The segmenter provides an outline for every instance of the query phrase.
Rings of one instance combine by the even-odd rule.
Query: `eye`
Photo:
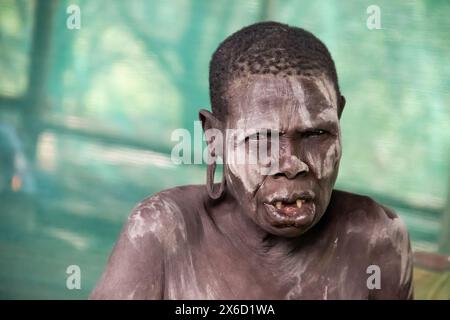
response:
[[[327,133],[327,131],[322,129],[312,129],[314,130],[309,130],[304,133],[305,138],[306,137],[310,137],[321,136]]]

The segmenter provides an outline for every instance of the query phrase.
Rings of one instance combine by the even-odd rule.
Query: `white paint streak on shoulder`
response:
[[[136,208],[136,210],[129,218],[127,233],[128,237],[133,244],[137,247],[140,239],[149,233],[156,237],[158,241],[162,244],[171,252],[175,251],[177,248],[177,236],[180,235],[183,240],[186,240],[186,234],[185,227],[181,211],[177,205],[171,201],[156,195]]]

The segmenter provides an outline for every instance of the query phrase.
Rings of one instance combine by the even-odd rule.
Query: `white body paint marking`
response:
[[[333,243],[334,247],[336,248],[338,243],[338,239],[339,240],[337,236]]]
[[[185,225],[181,222],[182,216],[181,211],[174,203],[164,200],[156,194],[147,204],[129,217],[129,223],[127,233],[128,237],[135,247],[139,247],[139,239],[150,233],[156,237],[160,243],[172,253],[176,252],[178,244],[177,241],[177,235],[180,235],[186,241]],[[145,208],[147,217],[143,217]]]
[[[400,284],[405,284],[408,280],[407,276],[408,276],[408,263],[409,257],[408,253],[409,249],[408,244],[407,230],[406,226],[402,220],[398,217],[392,220],[392,222],[394,225],[393,229],[400,233],[402,237],[400,240],[395,242],[396,246],[396,252],[400,255],[401,259],[401,265],[400,269],[401,275],[400,280]]]
[[[338,151],[339,147],[339,143],[337,140],[336,143],[332,144],[327,151],[325,157],[323,161],[322,169],[320,173],[320,177],[326,177],[330,175],[334,172],[334,165],[336,161],[339,157],[339,153]]]
[[[162,226],[160,223],[160,212],[156,211],[154,214],[155,223],[146,223],[144,219],[141,214],[142,210],[138,210],[135,214],[130,217],[130,223],[128,229],[128,235],[131,241],[135,244],[135,242],[138,238],[142,238],[146,233],[151,232],[159,235],[157,237],[161,243],[158,230],[162,230]]]
[[[336,90],[333,83],[331,82],[327,76],[323,74],[322,76],[318,77],[314,77],[313,79],[316,85],[321,92],[327,100],[331,107],[337,108],[337,98],[336,93],[335,95]]]
[[[327,108],[323,110],[317,115],[317,118],[322,120],[325,121],[335,122],[339,121],[337,112],[335,108]]]
[[[311,115],[307,108],[306,109],[305,98],[305,93],[303,87],[300,82],[294,78],[289,78],[290,85],[294,96],[298,101],[298,111],[302,120],[302,121],[306,127],[311,127],[312,123]]]
[[[230,93],[243,89],[248,91],[237,100],[231,93],[230,98],[238,106],[232,109],[237,119],[235,123],[227,123],[227,128],[238,128],[246,132],[263,129],[281,130],[299,126],[299,120],[303,128],[312,128],[317,120],[328,122],[338,122],[336,90],[333,83],[323,74],[315,77],[294,76],[280,79],[280,81],[273,81],[272,76],[252,76],[237,79],[231,82],[229,88]],[[274,174],[273,170],[262,171],[260,164],[236,164],[235,154],[229,151],[234,147],[228,143],[234,139],[227,135],[227,146],[226,159],[228,168],[227,179],[232,184],[232,176],[239,177],[245,191],[251,195],[261,186],[265,177],[261,172],[270,172]],[[308,153],[305,158],[309,160],[308,169],[313,169],[319,179],[327,178],[334,172],[335,164],[340,158],[341,153],[340,142],[340,131],[338,127],[338,136],[335,143],[329,147],[325,155]],[[326,108],[314,117],[306,105],[307,93],[304,85],[299,78],[313,83],[321,93],[329,108]],[[278,107],[269,97],[276,96],[283,101],[290,101],[287,106],[280,105],[280,107],[290,108],[288,112],[273,112],[273,108]],[[250,107],[266,103],[265,97],[270,101],[268,107],[270,112],[266,113],[264,108]],[[270,159],[274,162],[279,166],[279,157]],[[278,128],[273,128],[274,124]]]
[[[136,288],[129,294],[128,295],[126,299],[129,300],[133,300],[135,292],[136,292]]]

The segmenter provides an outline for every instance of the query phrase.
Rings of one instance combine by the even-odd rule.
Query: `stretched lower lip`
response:
[[[291,226],[298,227],[304,226],[309,224],[313,221],[315,212],[315,204],[311,201],[307,201],[299,208],[295,206],[285,206],[282,208],[278,209],[273,205],[268,203],[264,203],[265,208],[269,215],[271,224],[276,227],[287,227]]]

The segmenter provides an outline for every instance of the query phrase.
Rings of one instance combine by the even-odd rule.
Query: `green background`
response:
[[[355,0],[347,1],[232,0],[116,1],[109,0],[87,1],[26,1],[0,0],[0,298],[70,299],[87,297],[100,275],[119,232],[133,205],[146,196],[166,188],[205,181],[205,167],[201,165],[174,165],[169,158],[174,143],[170,139],[171,132],[177,128],[193,129],[199,108],[209,108],[208,85],[208,66],[211,55],[222,39],[246,25],[262,20],[274,20],[302,27],[316,34],[328,47],[336,63],[342,91],[348,102],[342,118],[343,154],[337,187],[354,192],[367,194],[396,210],[407,223],[415,250],[450,253],[449,222],[450,69],[448,65],[450,30],[450,1]],[[81,266],[82,290],[67,290],[65,269],[72,264]],[[66,9],[72,3],[81,8],[81,30],[68,30]],[[369,14],[365,11],[373,3],[381,9],[381,30],[369,30],[366,25]]]

